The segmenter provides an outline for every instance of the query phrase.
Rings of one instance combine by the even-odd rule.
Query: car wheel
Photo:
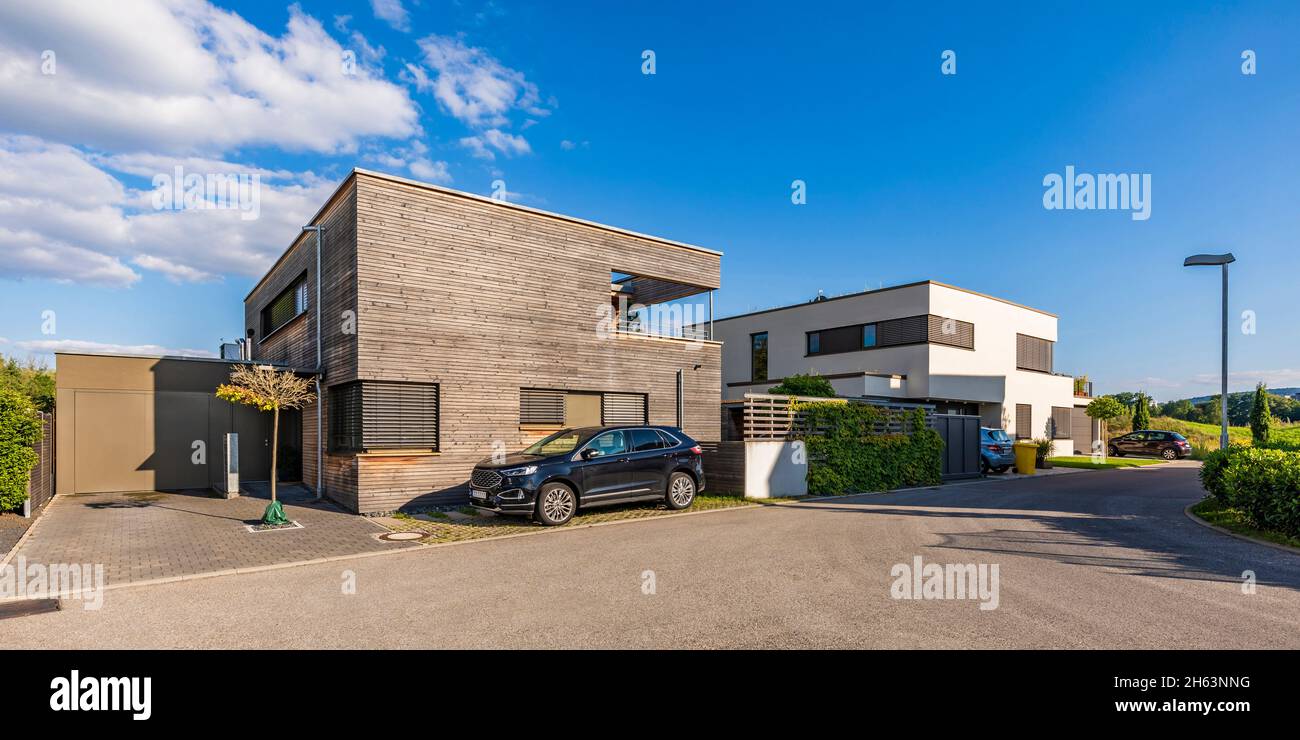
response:
[[[1177,459],[1178,455],[1177,451],[1172,448],[1167,448],[1162,451],[1162,457],[1166,460],[1173,460]]]
[[[1121,457],[1124,455],[1115,447],[1110,445],[1109,450],[1110,456],[1117,457]]]
[[[997,474],[1004,474],[1008,470],[1010,466],[1004,466],[1000,466],[994,469]]]
[[[992,469],[989,463],[985,460],[981,459],[980,466],[982,474],[987,475],[991,472]]]
[[[696,488],[694,480],[690,475],[678,471],[670,477],[665,501],[669,509],[680,510],[687,508],[692,504],[696,493]]]
[[[558,483],[550,483],[543,486],[538,496],[534,517],[537,522],[546,526],[559,526],[569,521],[575,513],[577,508],[577,500],[575,494],[568,486]]]

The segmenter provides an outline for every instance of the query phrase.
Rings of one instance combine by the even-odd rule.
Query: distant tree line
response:
[[[1122,392],[1108,395],[1125,407],[1127,417],[1137,423],[1145,410],[1145,423],[1149,424],[1151,417],[1168,417],[1191,422],[1220,424],[1220,399],[1218,395],[1195,404],[1190,398],[1157,403],[1142,392]],[[1287,422],[1300,422],[1300,401],[1288,396],[1271,393],[1261,386],[1254,391],[1237,392],[1228,394],[1228,413],[1230,426],[1250,426],[1252,414],[1259,415],[1264,409],[1264,400],[1272,420]]]

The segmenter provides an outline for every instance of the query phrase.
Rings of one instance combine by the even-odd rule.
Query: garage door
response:
[[[269,466],[266,416],[246,407],[233,407],[207,393],[175,391],[116,391],[76,390],[74,397],[74,443],[73,490],[78,493],[128,491],[196,489],[211,487],[211,472],[220,468],[224,433],[234,430],[240,433],[241,468],[248,471],[244,480],[266,479]],[[196,457],[196,442],[202,442],[202,456]]]

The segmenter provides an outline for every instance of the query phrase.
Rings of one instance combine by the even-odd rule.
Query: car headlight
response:
[[[531,475],[537,471],[537,465],[530,465],[523,467],[500,471],[502,475],[510,477]]]

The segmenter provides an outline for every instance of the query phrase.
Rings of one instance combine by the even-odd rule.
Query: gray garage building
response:
[[[215,387],[227,380],[235,361],[165,356],[151,357],[69,353],[56,353],[56,493],[62,494],[214,488],[219,482],[223,466],[224,434],[238,432],[241,479],[248,481],[269,479],[271,414],[215,398]],[[295,412],[281,413],[280,480],[301,480],[301,416]]]

